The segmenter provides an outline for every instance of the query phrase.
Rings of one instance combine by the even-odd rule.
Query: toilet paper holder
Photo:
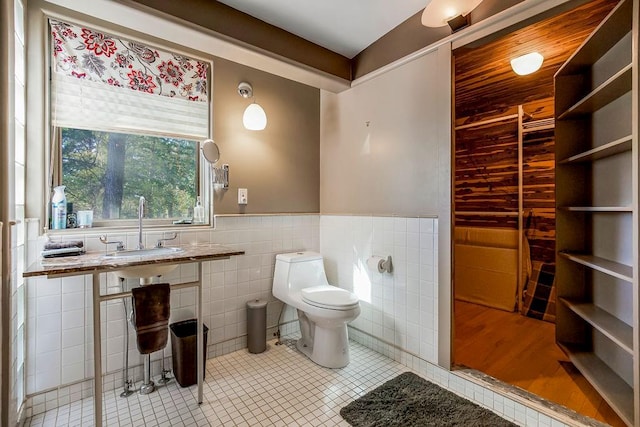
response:
[[[379,262],[378,268],[379,272],[383,273],[384,272],[392,273],[393,271],[392,257],[389,255],[386,260],[380,263]]]
[[[369,267],[373,269],[374,264],[380,274],[385,272],[392,273],[393,269],[392,259],[390,255],[385,260],[383,257],[373,256],[369,258],[368,263]]]

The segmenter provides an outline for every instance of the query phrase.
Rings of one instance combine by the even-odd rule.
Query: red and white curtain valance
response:
[[[209,133],[209,98],[208,89],[209,63],[188,58],[182,55],[154,48],[82,26],[49,19],[52,44],[52,115],[55,125],[60,126],[129,132],[139,132],[195,138],[206,138]],[[98,113],[99,119],[91,116]]]

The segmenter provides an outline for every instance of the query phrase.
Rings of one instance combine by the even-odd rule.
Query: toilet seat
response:
[[[359,305],[359,299],[353,293],[337,287],[329,285],[322,285],[302,289],[301,292],[302,300],[308,304],[321,308],[336,310],[350,310]]]

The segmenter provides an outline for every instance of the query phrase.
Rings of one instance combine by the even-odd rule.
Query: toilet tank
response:
[[[277,254],[273,282],[273,295],[278,298],[286,302],[289,293],[313,286],[324,285],[328,284],[325,273],[323,259],[319,253],[311,252],[297,252],[293,253]]]

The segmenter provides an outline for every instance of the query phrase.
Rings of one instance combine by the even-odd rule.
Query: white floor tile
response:
[[[330,369],[318,366],[295,349],[295,338],[285,337],[282,345],[275,345],[275,341],[270,341],[266,352],[254,355],[244,349],[207,361],[203,405],[196,404],[197,386],[181,389],[174,380],[149,395],[134,394],[127,398],[120,398],[120,388],[103,393],[104,425],[111,426],[319,426],[349,426],[339,414],[341,407],[406,370],[404,366],[351,340],[351,362],[346,368]],[[26,420],[24,426],[61,425],[93,426],[93,412],[92,397],[76,402],[50,410]]]

